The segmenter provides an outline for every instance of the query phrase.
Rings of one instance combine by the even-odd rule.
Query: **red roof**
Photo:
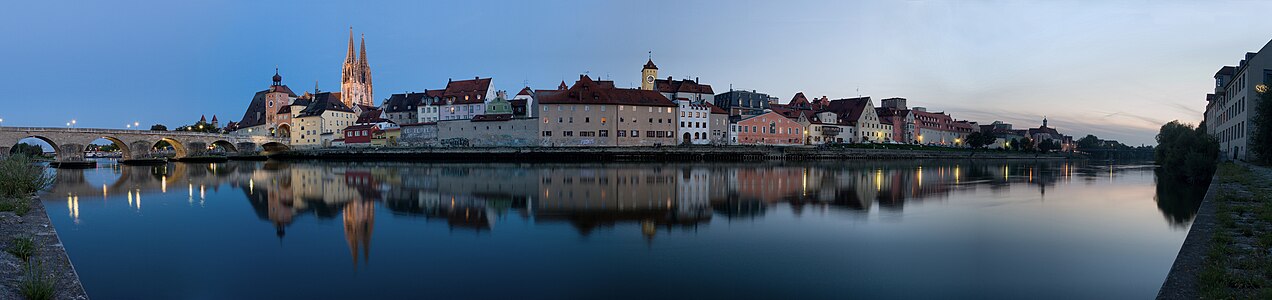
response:
[[[484,98],[487,93],[491,83],[491,78],[476,78],[472,80],[449,81],[443,93],[442,99],[453,99],[455,104],[469,104],[484,103]]]
[[[836,113],[840,119],[839,123],[844,124],[855,125],[860,118],[863,111],[867,108],[873,109],[871,102],[869,97],[858,97],[860,98],[839,99],[831,101],[827,110]]]
[[[532,91],[529,87],[525,87],[515,96],[521,96],[523,95],[528,96],[532,95]]]
[[[725,110],[709,102],[704,102],[703,104],[710,107],[710,113],[713,114],[727,114],[729,113]]]
[[[792,99],[787,104],[788,106],[799,107],[810,107],[811,104],[806,97],[803,92],[799,92],[794,95]]]
[[[714,94],[710,85],[702,85],[695,81],[685,80],[674,80],[669,76],[666,80],[660,79],[655,81],[655,86],[659,92],[668,93],[673,93],[682,92],[691,93]]]
[[[536,95],[540,103],[547,104],[598,104],[621,105],[676,107],[676,104],[659,93],[655,91],[635,89],[623,89],[596,82],[587,76],[581,75],[579,80],[570,88],[564,91],[538,91]]]
[[[650,58],[644,66],[643,69],[652,69],[656,70],[658,69],[656,65],[652,62],[652,58],[651,60]]]

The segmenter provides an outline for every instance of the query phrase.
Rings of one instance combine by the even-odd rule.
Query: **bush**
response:
[[[1259,99],[1254,105],[1249,126],[1250,130],[1250,149],[1256,162],[1266,165],[1272,165],[1272,105],[1268,105],[1272,99],[1272,91],[1267,91],[1267,85],[1260,84],[1255,90],[1264,90],[1259,95]]]
[[[50,174],[46,173],[46,168],[37,164],[29,157],[25,155],[11,155],[0,162],[0,197],[11,198],[23,198],[28,197],[33,193],[49,186],[52,182],[53,178]]]
[[[26,299],[33,300],[53,299],[55,295],[56,283],[56,278],[47,273],[41,264],[27,263],[25,268],[23,277],[19,285],[20,292]]]
[[[1202,183],[1208,181],[1215,170],[1218,157],[1218,142],[1204,131],[1204,128],[1194,128],[1188,124],[1182,123],[1176,120],[1162,126],[1156,138],[1159,145],[1155,150],[1155,159],[1169,177],[1192,183]]]

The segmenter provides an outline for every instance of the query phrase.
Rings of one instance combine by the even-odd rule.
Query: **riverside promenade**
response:
[[[779,160],[793,161],[859,159],[1066,159],[1065,154],[1048,154],[987,150],[951,149],[885,149],[794,146],[781,147],[777,146],[666,146],[662,147],[466,147],[444,148],[408,148],[384,147],[299,149],[275,154],[271,158],[287,160],[393,160],[442,161],[553,162],[572,162],[576,161],[599,162],[686,161],[756,161]]]
[[[0,251],[0,299],[23,299],[20,286],[25,279],[23,266],[29,263],[39,268],[53,283],[52,293],[53,299],[88,299],[77,274],[50,220],[42,201],[36,197],[27,198],[29,210],[20,215],[14,212],[0,211],[0,249],[11,249],[16,240],[29,238],[34,241],[35,249],[29,262],[24,262],[18,257],[6,251]]]

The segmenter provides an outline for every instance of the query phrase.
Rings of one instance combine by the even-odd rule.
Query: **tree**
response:
[[[1215,169],[1219,151],[1217,140],[1206,133],[1204,128],[1194,128],[1190,125],[1176,120],[1162,126],[1156,138],[1158,145],[1155,149],[1154,155],[1163,172],[1169,177],[1193,183],[1203,183],[1209,180]]]
[[[966,137],[969,146],[975,149],[979,149],[985,146],[983,135],[985,135],[980,132],[973,132]]]
[[[165,125],[159,124],[155,124],[150,127],[151,132],[152,131],[167,131],[168,129]]]
[[[1272,103],[1272,92],[1268,91],[1268,87],[1263,84],[1256,85],[1256,91],[1260,91],[1258,101],[1254,103],[1251,120],[1248,126],[1250,137],[1250,150],[1252,151],[1254,160],[1265,165],[1272,164],[1272,105],[1263,105]],[[1203,127],[1198,128],[1204,131]]]
[[[1021,139],[1020,143],[1018,148],[1023,151],[1033,151],[1035,148],[1035,144],[1033,140],[1030,138],[1026,137]]]
[[[33,157],[42,156],[44,151],[42,146],[34,145],[23,142],[16,145],[10,150],[10,154],[22,154]]]
[[[1053,140],[1049,139],[1045,139],[1047,140],[1042,140],[1038,145],[1038,150],[1043,153],[1047,153],[1051,151],[1051,150],[1055,150],[1054,145],[1058,145],[1053,143]]]
[[[1020,149],[1021,140],[1017,139],[1013,138],[1014,139],[1011,139],[1008,145],[1009,150],[1011,150],[1015,151]]]
[[[1087,136],[1082,138],[1078,140],[1077,144],[1078,148],[1083,149],[1090,149],[1099,148],[1102,142],[1099,138],[1093,135],[1089,134]]]

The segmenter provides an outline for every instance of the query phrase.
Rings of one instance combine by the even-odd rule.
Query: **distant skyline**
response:
[[[514,93],[526,83],[537,89],[549,89],[585,73],[630,87],[639,86],[639,72],[650,50],[662,77],[698,78],[719,93],[735,88],[765,92],[786,102],[797,92],[834,99],[859,96],[908,98],[911,105],[986,124],[999,119],[1021,128],[1039,126],[1044,115],[1063,133],[1079,138],[1089,133],[1133,145],[1152,144],[1159,125],[1176,119],[1195,124],[1201,120],[1205,94],[1213,91],[1213,73],[1222,66],[1236,64],[1246,52],[1258,50],[1272,38],[1272,33],[1251,24],[1272,8],[1272,2],[1122,2],[874,1],[846,3],[842,1],[693,1],[585,2],[565,1],[365,2],[235,1],[200,3],[141,1],[79,3],[32,1],[6,4],[0,20],[6,47],[0,48],[8,109],[0,111],[1,126],[62,126],[74,118],[77,127],[124,128],[125,123],[164,124],[171,128],[216,115],[222,123],[240,120],[254,92],[267,88],[277,65],[285,83],[298,93],[313,89],[315,80],[324,91],[337,91],[350,28],[365,36],[377,103],[393,93],[443,88],[448,78],[494,77],[494,87]]]

